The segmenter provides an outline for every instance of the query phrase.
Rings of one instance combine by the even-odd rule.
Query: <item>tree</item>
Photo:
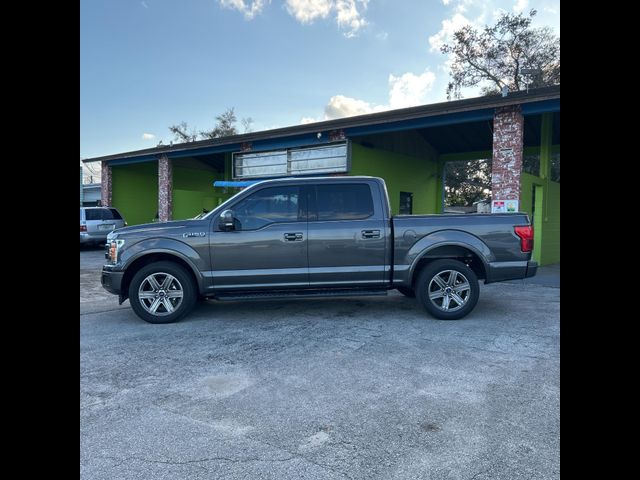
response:
[[[174,139],[179,142],[192,142],[201,139],[211,139],[229,136],[238,134],[239,132],[236,126],[237,120],[234,107],[230,107],[222,113],[216,116],[216,124],[212,130],[203,130],[197,133],[194,128],[190,132],[186,122],[182,122],[176,125],[169,126],[169,130],[174,134]],[[240,119],[245,133],[250,132],[253,119],[250,117]]]
[[[237,119],[233,106],[221,114],[215,117],[217,122],[214,128],[209,131],[201,131],[200,134],[202,138],[214,139],[215,138],[224,137],[238,134],[236,126]]]
[[[445,178],[445,206],[472,206],[475,202],[487,200],[491,197],[491,162],[488,160],[475,160],[471,161],[455,161],[446,163]]]
[[[179,142],[189,142],[196,141],[198,136],[197,132],[192,129],[191,133],[188,133],[188,127],[187,123],[183,121],[177,125],[173,125],[168,128],[174,135],[174,139]]]
[[[555,35],[550,27],[532,28],[531,23],[537,11],[532,9],[528,15],[503,13],[494,26],[486,26],[480,31],[469,25],[461,28],[454,33],[452,43],[441,46],[441,52],[452,57],[450,73],[451,79],[447,88],[447,98],[461,98],[461,89],[465,87],[481,86],[482,95],[498,94],[505,86],[514,92],[527,87],[536,87],[560,84],[560,38]],[[522,73],[526,70],[533,73]]]
[[[243,126],[243,133],[247,133],[252,131],[252,129],[251,125],[253,121],[252,117],[246,117],[241,120],[241,122]]]

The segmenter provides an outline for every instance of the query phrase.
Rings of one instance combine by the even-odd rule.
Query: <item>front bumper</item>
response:
[[[108,266],[103,266],[101,277],[101,283],[104,289],[113,294],[118,295],[122,294],[122,283],[124,272],[111,270]]]

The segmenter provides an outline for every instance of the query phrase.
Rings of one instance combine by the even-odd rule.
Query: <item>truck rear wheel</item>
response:
[[[479,286],[476,274],[466,265],[460,261],[444,259],[434,261],[428,264],[419,275],[415,289],[417,297],[427,311],[435,318],[446,320],[454,320],[462,318],[471,312],[475,307],[479,297]]]
[[[133,277],[129,287],[129,295],[130,303],[135,313],[141,318],[149,323],[160,324],[176,322],[192,310],[197,300],[197,294],[194,282],[190,274],[181,266],[173,262],[164,261],[148,264],[139,270]]]

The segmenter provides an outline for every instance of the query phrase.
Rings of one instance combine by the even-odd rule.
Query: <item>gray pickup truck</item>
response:
[[[384,295],[392,288],[417,299],[433,317],[452,320],[462,318],[473,310],[479,298],[479,278],[487,283],[534,276],[538,265],[530,260],[533,246],[533,230],[527,214],[411,215],[392,216],[385,183],[381,178],[353,176],[347,177],[275,179],[258,182],[240,192],[200,219],[148,224],[121,228],[108,235],[106,263],[103,267],[101,281],[105,290],[118,295],[121,303],[127,299],[138,316],[149,323],[171,323],[185,316],[200,298],[235,300],[337,296]]]

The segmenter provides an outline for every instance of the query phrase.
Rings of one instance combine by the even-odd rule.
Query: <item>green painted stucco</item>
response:
[[[203,209],[210,211],[218,205],[218,200],[219,194],[213,186],[213,181],[222,179],[222,175],[212,168],[193,168],[180,165],[179,161],[174,161],[173,166],[173,211],[172,220],[179,220],[192,218],[202,212]]]
[[[536,205],[534,219],[534,250],[533,259],[541,265],[546,265],[560,262],[560,184],[523,172],[521,178],[521,191],[520,210],[532,215],[532,202],[534,185],[539,187],[536,191]]]
[[[545,112],[542,116],[541,127],[541,144],[537,152],[540,156],[540,165],[538,175],[533,175],[523,172],[521,176],[521,199],[520,210],[525,211],[533,216],[534,234],[534,244],[533,259],[541,265],[546,265],[560,262],[560,184],[550,180],[551,166],[551,154],[559,151],[559,145],[552,145],[552,129],[553,115]],[[533,193],[535,189],[535,209],[533,212]]]
[[[157,162],[150,162],[112,167],[112,203],[121,213],[129,225],[133,225],[151,222],[157,213],[158,193],[158,169]]]
[[[383,178],[386,183],[393,214],[398,214],[401,191],[413,193],[413,214],[419,214],[439,213],[441,202],[441,193],[438,161],[430,157],[420,158],[363,146],[354,142],[351,148],[351,166],[350,175],[369,175]]]

